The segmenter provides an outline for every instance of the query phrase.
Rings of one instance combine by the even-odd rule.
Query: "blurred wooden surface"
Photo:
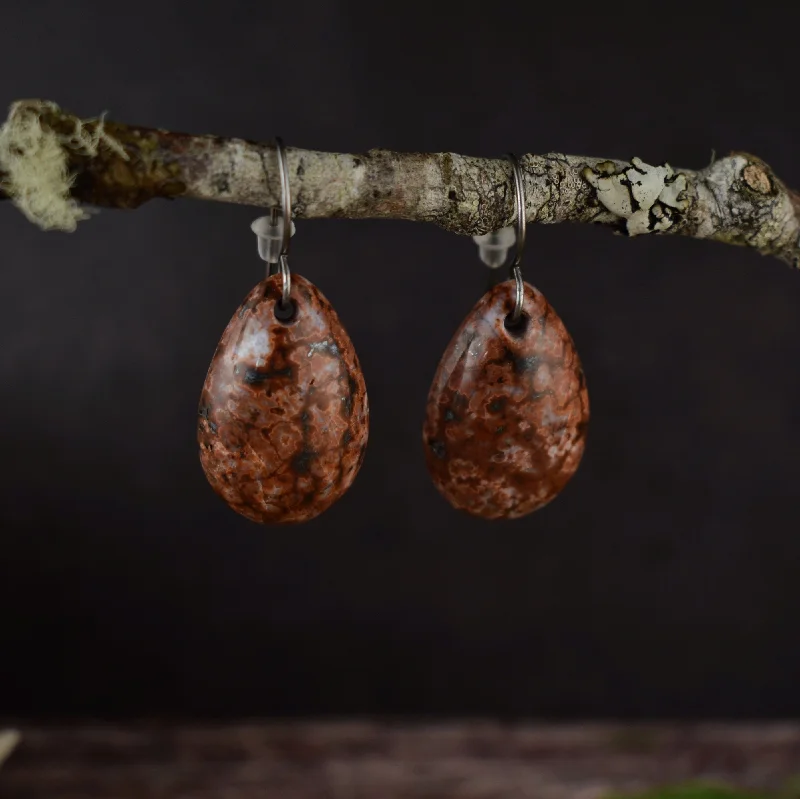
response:
[[[244,799],[270,797],[288,799],[497,799],[505,796],[544,799],[595,799],[613,791],[634,791],[657,785],[702,780],[783,792],[800,777],[800,724],[744,725],[499,725],[482,723],[423,726],[358,723],[278,723],[257,725],[203,727],[151,725],[20,728],[21,742],[0,770],[1,799],[213,799]]]

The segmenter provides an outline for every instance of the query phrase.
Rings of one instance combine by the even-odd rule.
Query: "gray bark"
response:
[[[182,197],[266,207],[280,204],[280,181],[274,144],[135,127],[102,119],[82,120],[47,101],[34,100],[15,103],[0,134],[0,187],[31,220],[45,229],[72,230],[86,215],[80,204],[133,208],[154,197]],[[635,157],[630,162],[556,153],[519,155],[524,178],[528,223],[587,222],[605,225],[626,236],[678,234],[749,247],[800,267],[800,198],[786,187],[760,158],[741,152],[717,159],[701,170],[674,169],[667,164],[652,166]],[[362,154],[329,153],[288,147],[287,154],[294,217],[299,218],[391,218],[433,223],[457,235],[484,234],[512,224],[516,215],[511,165],[504,158],[482,158],[451,153],[405,153],[374,149]],[[62,153],[63,179],[59,182],[58,157]]]

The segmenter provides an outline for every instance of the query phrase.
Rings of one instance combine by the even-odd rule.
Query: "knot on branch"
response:
[[[713,238],[719,241],[752,247],[765,254],[774,255],[795,266],[800,265],[800,252],[798,248],[798,215],[792,194],[774,174],[769,166],[758,157],[742,152],[734,152],[730,156],[717,160],[699,174],[697,184],[699,205],[706,220],[698,229],[695,235]]]
[[[770,177],[769,170],[764,163],[759,161],[750,163],[742,170],[742,177],[747,186],[758,194],[767,195],[773,193],[773,185]]]

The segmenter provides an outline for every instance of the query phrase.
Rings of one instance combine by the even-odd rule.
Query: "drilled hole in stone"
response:
[[[290,298],[287,303],[277,302],[274,307],[274,315],[277,320],[284,324],[288,324],[295,320],[297,313],[297,304]]]
[[[520,338],[524,336],[528,328],[530,317],[523,312],[516,321],[512,320],[512,315],[509,313],[504,320],[504,327],[512,336]]]

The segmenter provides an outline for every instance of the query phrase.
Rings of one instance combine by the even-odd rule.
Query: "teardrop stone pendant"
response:
[[[436,487],[454,507],[485,519],[518,518],[542,507],[558,495],[577,469],[583,455],[590,408],[583,370],[573,343],[563,323],[541,293],[529,284],[524,283],[523,310],[518,325],[509,330],[505,322],[515,303],[515,282],[511,279],[494,287],[481,299],[461,325],[442,358],[430,390],[423,433],[427,464]]]
[[[332,505],[350,487],[363,461],[368,437],[368,403],[364,379],[354,347],[330,303],[311,282],[294,273],[291,280],[292,315],[288,319],[281,309],[281,274],[272,275],[254,287],[226,327],[210,365],[200,399],[198,437],[201,464],[212,488],[237,512],[258,523],[293,523],[311,520]]]

